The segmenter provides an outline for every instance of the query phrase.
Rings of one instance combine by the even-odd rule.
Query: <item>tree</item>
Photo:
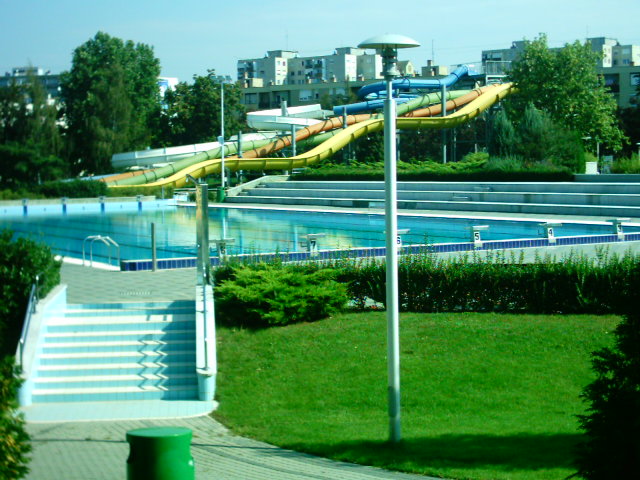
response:
[[[513,125],[504,109],[501,109],[493,116],[491,124],[491,136],[489,144],[489,152],[493,155],[503,157],[507,157],[513,154],[516,142],[516,133]]]
[[[149,145],[153,134],[151,127],[153,118],[157,117],[160,107],[159,91],[157,81],[160,71],[160,62],[154,55],[152,47],[119,39],[99,31],[95,37],[77,48],[73,54],[71,71],[61,74],[61,95],[64,102],[72,164],[75,172],[103,173],[111,170],[110,158],[113,153],[144,148]]]
[[[28,112],[25,97],[24,87],[12,81],[7,87],[0,88],[0,144],[5,144],[11,142],[19,142],[24,140],[27,135],[27,120]]]
[[[513,119],[522,116],[527,105],[531,103],[538,109],[547,112],[553,121],[566,129],[577,132],[581,137],[590,137],[599,141],[615,152],[621,149],[625,138],[616,121],[616,104],[614,98],[607,93],[602,77],[596,71],[598,56],[587,43],[583,44],[577,41],[560,49],[553,50],[548,48],[546,34],[532,41],[528,41],[520,58],[513,63],[510,77],[517,84],[518,94],[510,97],[505,103]]]
[[[59,156],[63,148],[63,144],[58,123],[58,107],[50,101],[43,86],[35,75],[29,74],[26,83],[20,85],[13,83],[7,87],[0,89],[0,185],[11,188],[18,188],[27,184],[39,183],[60,178],[66,173],[66,164]]]
[[[616,478],[623,479],[640,478],[640,314],[631,310],[615,330],[616,342],[614,348],[605,348],[593,354],[592,364],[597,378],[583,391],[583,398],[589,402],[588,414],[580,417],[581,426],[586,435],[586,441],[580,445],[578,460],[578,474],[589,480],[609,479]]]
[[[159,141],[166,145],[180,145],[200,143],[215,141],[221,132],[220,97],[220,81],[216,76],[214,70],[209,70],[205,76],[194,75],[192,85],[185,82],[179,83],[174,90],[168,90],[165,95],[165,102],[167,107],[162,114],[160,130],[164,132],[164,137]],[[241,102],[241,94],[238,86],[229,84],[222,84],[224,89],[224,107],[225,137],[236,134],[245,126],[245,110]]]

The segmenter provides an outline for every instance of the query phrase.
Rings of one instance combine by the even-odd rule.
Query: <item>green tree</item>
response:
[[[0,88],[0,144],[6,144],[12,142],[22,142],[27,136],[27,123],[28,111],[25,96],[24,86],[12,82],[6,87]]]
[[[596,68],[599,55],[593,51],[588,43],[582,44],[577,41],[560,49],[553,50],[548,47],[546,34],[532,41],[528,41],[520,58],[513,63],[510,77],[518,85],[518,94],[511,97],[504,102],[513,118],[518,118],[523,115],[527,105],[531,103],[538,109],[547,112],[555,123],[569,130],[577,132],[581,137],[590,137],[599,141],[613,151],[619,151],[626,139],[618,127],[615,114],[616,106],[614,98],[607,93],[602,77],[598,75]]]
[[[110,160],[111,154],[127,150],[141,149],[149,145],[153,135],[151,126],[160,109],[159,92],[157,81],[160,71],[160,64],[153,52],[153,48],[147,45],[119,39],[99,31],[96,36],[74,50],[71,71],[61,74],[61,95],[64,102],[72,164],[74,172],[103,173],[111,170]]]
[[[58,107],[48,99],[45,88],[34,74],[28,76],[26,83],[20,85],[13,83],[7,87],[0,89],[0,185],[10,188],[18,188],[25,185],[61,178],[66,172],[66,164],[59,156],[63,148],[58,121]]]
[[[504,109],[501,109],[493,116],[491,124],[491,136],[489,144],[489,152],[493,155],[504,157],[510,156],[514,153],[514,149],[517,142],[515,129],[507,114]]]
[[[165,145],[180,145],[200,143],[215,141],[221,132],[220,89],[220,81],[213,70],[209,70],[205,76],[194,75],[192,84],[181,82],[172,90],[168,90],[165,96],[166,109],[163,111],[160,122],[164,137],[158,140]],[[246,128],[246,121],[245,109],[241,102],[241,93],[238,86],[230,84],[223,84],[224,92],[224,112],[225,134],[227,138]]]

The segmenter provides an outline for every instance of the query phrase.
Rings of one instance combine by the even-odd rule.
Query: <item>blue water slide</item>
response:
[[[426,79],[403,78],[392,81],[392,90],[433,89],[440,88],[444,86],[448,88],[453,85],[462,77],[468,75],[473,75],[477,74],[466,65],[461,65],[447,76],[439,79]],[[369,111],[373,109],[381,107],[383,100],[379,98],[353,104],[336,106],[333,109],[335,115],[344,115],[345,108],[347,114],[354,114]],[[370,95],[386,91],[386,82],[383,81],[363,86],[358,92],[358,97],[365,99]]]

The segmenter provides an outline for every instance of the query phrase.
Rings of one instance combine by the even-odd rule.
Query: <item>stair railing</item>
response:
[[[115,247],[117,250],[117,255],[118,265],[120,262],[120,247],[118,243],[108,236],[96,235],[91,235],[86,237],[83,241],[82,248],[82,255],[83,265],[85,265],[85,246],[87,241],[90,241],[89,247],[90,261],[89,265],[93,267],[93,245],[96,240],[102,243],[108,247],[108,263],[111,264],[111,247]]]
[[[35,280],[31,288],[21,334],[18,344],[18,363],[21,368],[23,365],[23,360],[24,348],[29,330],[32,316],[35,312],[38,301],[38,287],[39,275],[36,275]]]

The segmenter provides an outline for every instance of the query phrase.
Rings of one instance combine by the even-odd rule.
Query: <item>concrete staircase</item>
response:
[[[33,377],[33,403],[58,402],[87,402],[121,400],[198,400],[198,385],[195,369],[195,324],[194,301],[177,301],[175,302],[133,303],[94,305],[69,305],[63,315],[49,319]]]
[[[640,217],[640,183],[556,182],[552,183],[504,182],[495,183],[479,182],[446,183],[442,182],[398,182],[398,208],[413,210],[440,210],[472,212],[486,212],[631,217]],[[244,203],[327,206],[331,207],[384,208],[384,182],[293,181],[265,181],[256,187],[243,190],[238,196],[226,198],[228,203]]]

